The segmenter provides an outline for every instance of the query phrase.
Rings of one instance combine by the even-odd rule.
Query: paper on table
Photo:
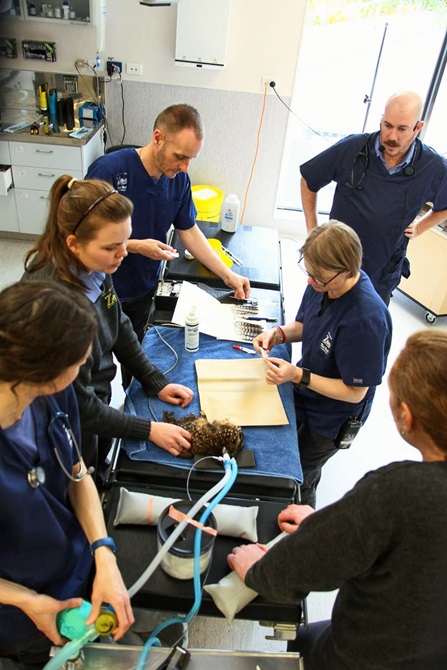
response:
[[[222,304],[215,298],[195,285],[183,280],[172,319],[172,323],[184,326],[186,318],[192,306],[196,305],[199,322],[199,331],[208,335],[213,336],[219,339],[247,342],[247,338],[243,338],[235,327],[234,307],[232,305]]]
[[[265,377],[266,367],[262,358],[254,360],[238,360],[200,359],[195,362],[198,380],[198,387],[201,410],[204,411],[209,421],[227,419],[240,426],[287,425],[288,421],[277,386],[267,384]]]

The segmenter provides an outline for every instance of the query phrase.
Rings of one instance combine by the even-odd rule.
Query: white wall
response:
[[[178,66],[174,63],[177,7],[149,7],[140,5],[138,0],[107,0],[106,44],[102,58],[112,57],[124,63],[123,81],[125,97],[126,143],[146,143],[155,116],[164,106],[154,107],[154,99],[160,103],[189,102],[196,105],[204,118],[206,133],[205,149],[191,167],[192,183],[209,183],[220,187],[225,193],[236,192],[243,199],[255,151],[263,98],[262,77],[275,77],[278,93],[290,104],[302,30],[306,0],[231,0],[226,66],[218,70]],[[274,226],[285,234],[303,233],[303,224],[297,229],[296,222],[275,220],[275,198],[287,122],[288,112],[270,89],[256,168],[253,176],[244,224]],[[44,39],[56,42],[57,62],[52,64],[38,62],[39,70],[75,73],[74,61],[78,58],[94,59],[96,54],[96,28],[88,25],[65,25],[59,21],[9,20],[2,27],[2,35],[18,39]],[[106,85],[106,109],[115,141],[122,136],[120,85],[115,81]],[[1,67],[33,70],[38,61],[24,61],[21,55],[15,60],[2,59]],[[143,64],[143,76],[125,75],[126,62]]]
[[[134,80],[185,86],[201,86],[209,88],[260,93],[263,76],[274,76],[278,81],[278,89],[286,96],[291,96],[294,79],[305,5],[305,0],[232,0],[227,45],[227,58],[225,67],[218,71],[207,69],[181,67],[174,64],[177,5],[166,7],[148,7],[140,5],[137,0],[108,0],[106,46],[107,56],[113,56],[118,60],[143,64],[143,77],[127,77]],[[211,6],[215,0],[207,0]]]
[[[204,69],[179,67],[174,64],[177,4],[166,7],[149,7],[140,5],[138,0],[107,0],[106,40],[103,56],[124,62],[142,63],[143,76],[129,76],[123,73],[123,79],[186,86],[193,86],[260,93],[262,76],[275,76],[282,95],[291,96],[306,0],[232,0],[231,4],[226,67],[218,71]],[[81,24],[74,25],[52,20],[23,20],[7,17],[2,19],[1,36],[18,38],[20,54],[16,60],[2,59],[1,66],[17,69],[34,69],[35,62],[23,60],[20,45],[21,39],[55,41],[57,46],[57,62],[53,64],[39,63],[39,69],[70,73],[75,71],[74,62],[77,58],[94,59],[96,55],[96,30],[94,26]],[[210,5],[217,0],[209,0]]]

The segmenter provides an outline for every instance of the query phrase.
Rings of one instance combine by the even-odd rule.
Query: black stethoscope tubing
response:
[[[79,482],[92,473],[92,467],[84,471],[80,449],[70,424],[68,416],[58,408],[52,398],[47,404],[50,412],[52,415],[47,429],[49,441],[53,446],[53,451],[59,466],[70,481]],[[54,441],[54,434],[55,426],[58,421],[62,422],[63,431],[71,448],[75,449],[79,464],[79,472],[74,476],[66,468],[63,463],[56,445]],[[20,449],[17,448],[0,427],[0,433],[5,441],[21,461],[27,470],[27,477],[29,485],[34,489],[45,483],[46,479],[46,474],[43,466],[31,466]],[[54,403],[53,407],[49,406]]]
[[[369,164],[370,157],[369,142],[373,135],[374,134],[369,134],[359,151],[356,154],[354,158],[351,170],[351,175],[350,182],[346,182],[346,186],[352,189],[359,190],[363,190],[362,182],[366,174]],[[414,140],[416,141],[412,159],[409,165],[405,166],[402,171],[405,176],[413,176],[416,171],[416,160],[417,160],[420,147],[418,137]],[[362,158],[364,161],[364,165],[362,173],[355,184],[355,171],[356,165]]]

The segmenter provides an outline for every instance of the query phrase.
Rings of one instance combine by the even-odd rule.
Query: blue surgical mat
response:
[[[152,327],[146,334],[142,345],[148,357],[167,377],[171,383],[180,383],[192,389],[195,395],[189,406],[184,409],[164,402],[155,397],[150,398],[151,410],[160,422],[164,411],[173,411],[176,418],[180,418],[192,412],[199,416],[200,409],[195,360],[200,359],[246,359],[248,355],[232,348],[232,342],[220,340],[201,333],[199,350],[194,353],[186,352],[184,346],[184,328],[160,327]],[[303,479],[299,456],[292,384],[288,383],[277,386],[290,424],[278,426],[243,427],[244,447],[254,451],[257,468],[241,469],[241,472],[257,474],[282,476],[294,479],[301,483]],[[130,439],[124,439],[121,444],[129,458],[134,461],[149,461],[186,469],[190,469],[194,460],[177,458],[149,441]],[[134,379],[127,392],[125,411],[130,414],[150,419],[154,418],[149,409],[147,396],[140,383]],[[290,345],[275,345],[274,356],[290,361]],[[162,340],[160,336],[178,353],[179,361],[171,371],[166,373],[175,363],[175,356]]]

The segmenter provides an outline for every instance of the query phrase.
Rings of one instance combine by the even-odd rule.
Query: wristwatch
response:
[[[302,368],[302,377],[300,381],[297,385],[299,387],[306,387],[309,385],[310,381],[310,377],[311,373],[309,369],[305,368]]]
[[[106,537],[99,539],[94,542],[90,545],[90,551],[93,556],[96,550],[102,546],[106,546],[110,548],[114,554],[115,552],[116,554],[116,546],[114,541],[112,537]]]

